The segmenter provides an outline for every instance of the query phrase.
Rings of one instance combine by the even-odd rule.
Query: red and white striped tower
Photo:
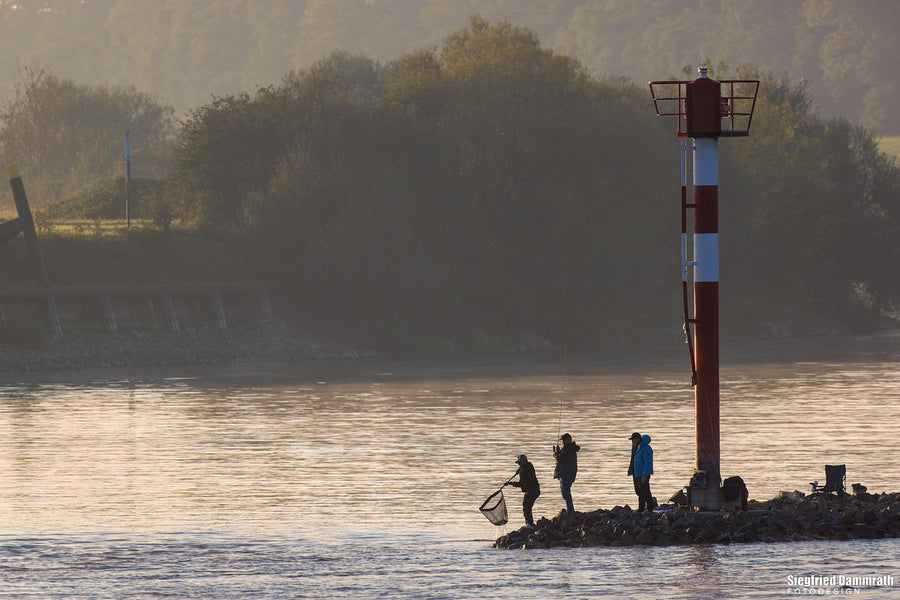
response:
[[[699,78],[689,81],[662,81],[649,83],[658,115],[678,115],[679,136],[693,138],[693,146],[683,146],[682,161],[688,149],[693,152],[693,172],[692,203],[687,203],[684,165],[682,169],[682,250],[685,327],[691,352],[692,380],[695,387],[695,433],[696,471],[703,473],[704,477],[692,479],[692,505],[718,508],[721,502],[719,403],[719,243],[718,220],[718,138],[724,136],[748,136],[759,81],[745,80],[717,81],[709,78],[707,68],[701,66]],[[687,260],[687,209],[693,209],[693,262]],[[688,314],[688,289],[687,276],[689,267],[693,267],[693,319]],[[667,86],[677,86],[674,95],[657,95],[657,90]],[[673,107],[670,111],[660,109],[667,104]],[[752,90],[752,96],[744,92],[748,89]],[[691,340],[691,324],[695,329]]]
[[[717,138],[698,138],[694,140],[693,196],[694,206],[694,294],[696,379],[695,402],[696,469],[706,473],[709,486],[720,483],[719,374],[719,297],[718,176]]]

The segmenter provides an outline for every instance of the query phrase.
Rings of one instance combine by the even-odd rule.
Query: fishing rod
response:
[[[561,433],[561,422],[563,407],[563,403],[565,395],[566,372],[567,360],[567,345],[564,345],[563,363],[562,370],[561,390],[559,410],[558,422],[557,441],[560,437]]]

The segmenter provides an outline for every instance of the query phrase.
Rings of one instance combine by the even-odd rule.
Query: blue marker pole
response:
[[[130,132],[126,132],[125,137],[125,205],[126,227],[130,229],[130,217],[129,202],[128,189],[130,181],[131,144],[130,136]]]

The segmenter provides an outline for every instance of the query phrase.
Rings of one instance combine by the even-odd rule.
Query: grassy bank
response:
[[[51,285],[90,285],[144,283],[185,283],[251,281],[258,280],[254,251],[247,243],[225,235],[215,235],[193,230],[156,231],[139,227],[129,230],[106,223],[96,227],[84,224],[54,228],[39,234],[40,250]],[[0,287],[32,286],[36,284],[22,235],[0,246],[0,270],[3,274]]]
[[[879,148],[884,152],[895,157],[900,161],[900,136],[885,136],[878,139]]]

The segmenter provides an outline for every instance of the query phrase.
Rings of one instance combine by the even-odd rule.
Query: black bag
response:
[[[724,499],[729,502],[734,501],[741,497],[746,486],[742,478],[738,476],[733,476],[724,480],[722,490]]]

